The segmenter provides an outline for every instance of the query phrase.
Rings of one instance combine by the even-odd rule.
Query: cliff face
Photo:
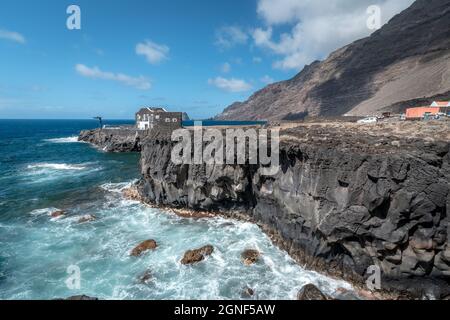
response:
[[[142,138],[145,133],[141,131],[129,129],[96,129],[94,130],[85,130],[80,132],[78,139],[78,141],[88,142],[98,147],[107,152],[141,152],[141,142]]]
[[[374,135],[369,132],[318,127],[292,129],[281,134],[280,161],[281,170],[273,177],[262,176],[259,165],[176,165],[169,160],[173,144],[168,136],[150,136],[143,144],[141,163],[143,177],[137,186],[144,201],[173,206],[218,211],[228,214],[238,212],[260,224],[284,248],[300,262],[311,268],[363,283],[369,266],[378,265],[381,271],[383,289],[406,290],[415,295],[432,294],[439,299],[450,294],[450,234],[449,223],[450,191],[449,142],[425,141],[414,137],[404,138],[395,136],[395,128],[381,130],[384,135]]]
[[[428,105],[435,99],[450,99],[450,0],[417,0],[412,6],[393,18],[390,22],[370,36],[355,42],[331,54],[325,61],[312,63],[292,79],[272,84],[252,95],[247,101],[235,103],[224,110],[216,119],[247,120],[297,120],[308,116],[334,116],[347,114],[363,116],[389,110],[404,111],[405,106],[416,105],[415,100]]]

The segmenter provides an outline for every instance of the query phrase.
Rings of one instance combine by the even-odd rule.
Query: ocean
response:
[[[300,267],[284,252],[273,245],[270,240],[255,224],[221,218],[213,218],[196,220],[184,218],[123,198],[121,191],[139,178],[139,154],[114,154],[106,153],[87,144],[76,142],[79,130],[95,128],[99,124],[93,120],[0,120],[0,299],[53,299],[83,294],[105,299],[293,299],[304,284],[313,283],[326,293],[334,295],[338,288],[352,289],[347,282],[332,279]],[[215,247],[214,253],[204,261],[192,266],[182,266],[179,262],[186,250],[200,247],[209,244]],[[130,256],[130,252],[137,244],[148,239],[155,239],[159,245],[157,249],[138,258]],[[261,260],[253,266],[244,266],[240,259],[241,252],[248,248],[259,250],[262,254]],[[86,215],[96,216],[95,221],[80,224],[77,220]],[[68,215],[53,219],[50,214],[56,210],[64,210]],[[107,125],[131,124],[131,121],[107,121]],[[244,295],[245,288],[252,288],[255,294],[250,297]],[[143,274],[150,278],[143,283]]]

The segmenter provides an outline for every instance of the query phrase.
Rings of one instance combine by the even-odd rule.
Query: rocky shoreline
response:
[[[256,223],[270,236],[274,243],[285,250],[298,262],[308,268],[350,281],[360,287],[364,287],[368,268],[373,265],[380,266],[382,292],[395,296],[444,299],[450,295],[449,278],[450,274],[449,219],[448,211],[450,200],[449,183],[450,179],[448,125],[444,123],[440,134],[432,131],[427,135],[421,135],[422,129],[413,129],[411,134],[399,131],[397,126],[389,127],[340,127],[308,126],[283,131],[281,136],[280,159],[281,171],[274,177],[261,176],[259,165],[175,165],[169,160],[173,144],[168,136],[157,134],[149,135],[142,141],[141,160],[142,179],[137,183],[134,197],[146,203],[175,208],[186,211],[213,213],[219,212],[228,217],[245,219]]]
[[[114,152],[118,153],[125,152],[141,152],[141,141],[146,132],[134,129],[122,128],[124,129],[110,129],[106,128],[104,129],[84,130],[79,133],[78,141],[86,142],[91,144],[106,152]]]

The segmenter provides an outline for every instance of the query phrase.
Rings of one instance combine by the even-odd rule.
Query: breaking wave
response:
[[[40,163],[38,164],[29,165],[28,164],[27,169],[43,169],[64,170],[83,170],[87,168],[85,165],[77,164],[79,165],[74,164],[56,163]]]
[[[54,143],[82,143],[82,141],[78,141],[78,137],[76,136],[72,136],[70,137],[54,138],[50,139],[46,139],[43,141]]]
[[[131,180],[133,181],[118,183],[106,183],[101,185],[100,188],[106,191],[116,193],[122,193],[123,190],[129,188],[134,184],[135,184],[137,180]]]

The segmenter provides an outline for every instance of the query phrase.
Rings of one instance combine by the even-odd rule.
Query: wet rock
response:
[[[157,248],[157,244],[155,240],[151,239],[149,240],[147,240],[141,243],[132,250],[130,255],[136,257],[141,255],[145,252],[149,250],[153,250]]]
[[[299,292],[297,298],[297,300],[329,300],[329,297],[328,297],[319,290],[315,285],[311,284],[306,284]]]
[[[140,201],[141,199],[141,198],[136,188],[134,187],[129,187],[131,188],[127,188],[122,191],[122,195],[126,198],[132,200]]]
[[[211,245],[207,245],[198,249],[190,250],[189,250],[185,253],[181,261],[181,263],[185,265],[192,264],[202,261],[207,256],[211,255],[215,248]]]
[[[66,300],[74,300],[91,301],[100,300],[96,297],[92,297],[85,295],[75,295],[77,296],[72,296],[65,299]]]
[[[184,218],[191,218],[195,219],[208,218],[214,217],[214,215],[208,212],[200,211],[189,210],[183,209],[173,209],[172,212],[178,216]]]
[[[84,216],[80,218],[79,218],[78,222],[79,224],[83,223],[92,222],[96,220],[97,218],[93,215],[86,215]]]
[[[142,284],[147,284],[153,280],[153,275],[151,271],[150,270],[146,270],[143,274],[139,276],[139,282]]]
[[[253,297],[255,292],[254,291],[253,289],[249,287],[245,287],[242,292],[241,294],[242,298],[249,298]]]
[[[66,214],[65,211],[61,210],[58,210],[51,213],[51,215],[52,218],[58,218],[64,216]]]
[[[241,258],[244,264],[248,266],[249,265],[256,263],[259,259],[260,258],[260,254],[259,251],[252,249],[247,249],[241,254]]]

